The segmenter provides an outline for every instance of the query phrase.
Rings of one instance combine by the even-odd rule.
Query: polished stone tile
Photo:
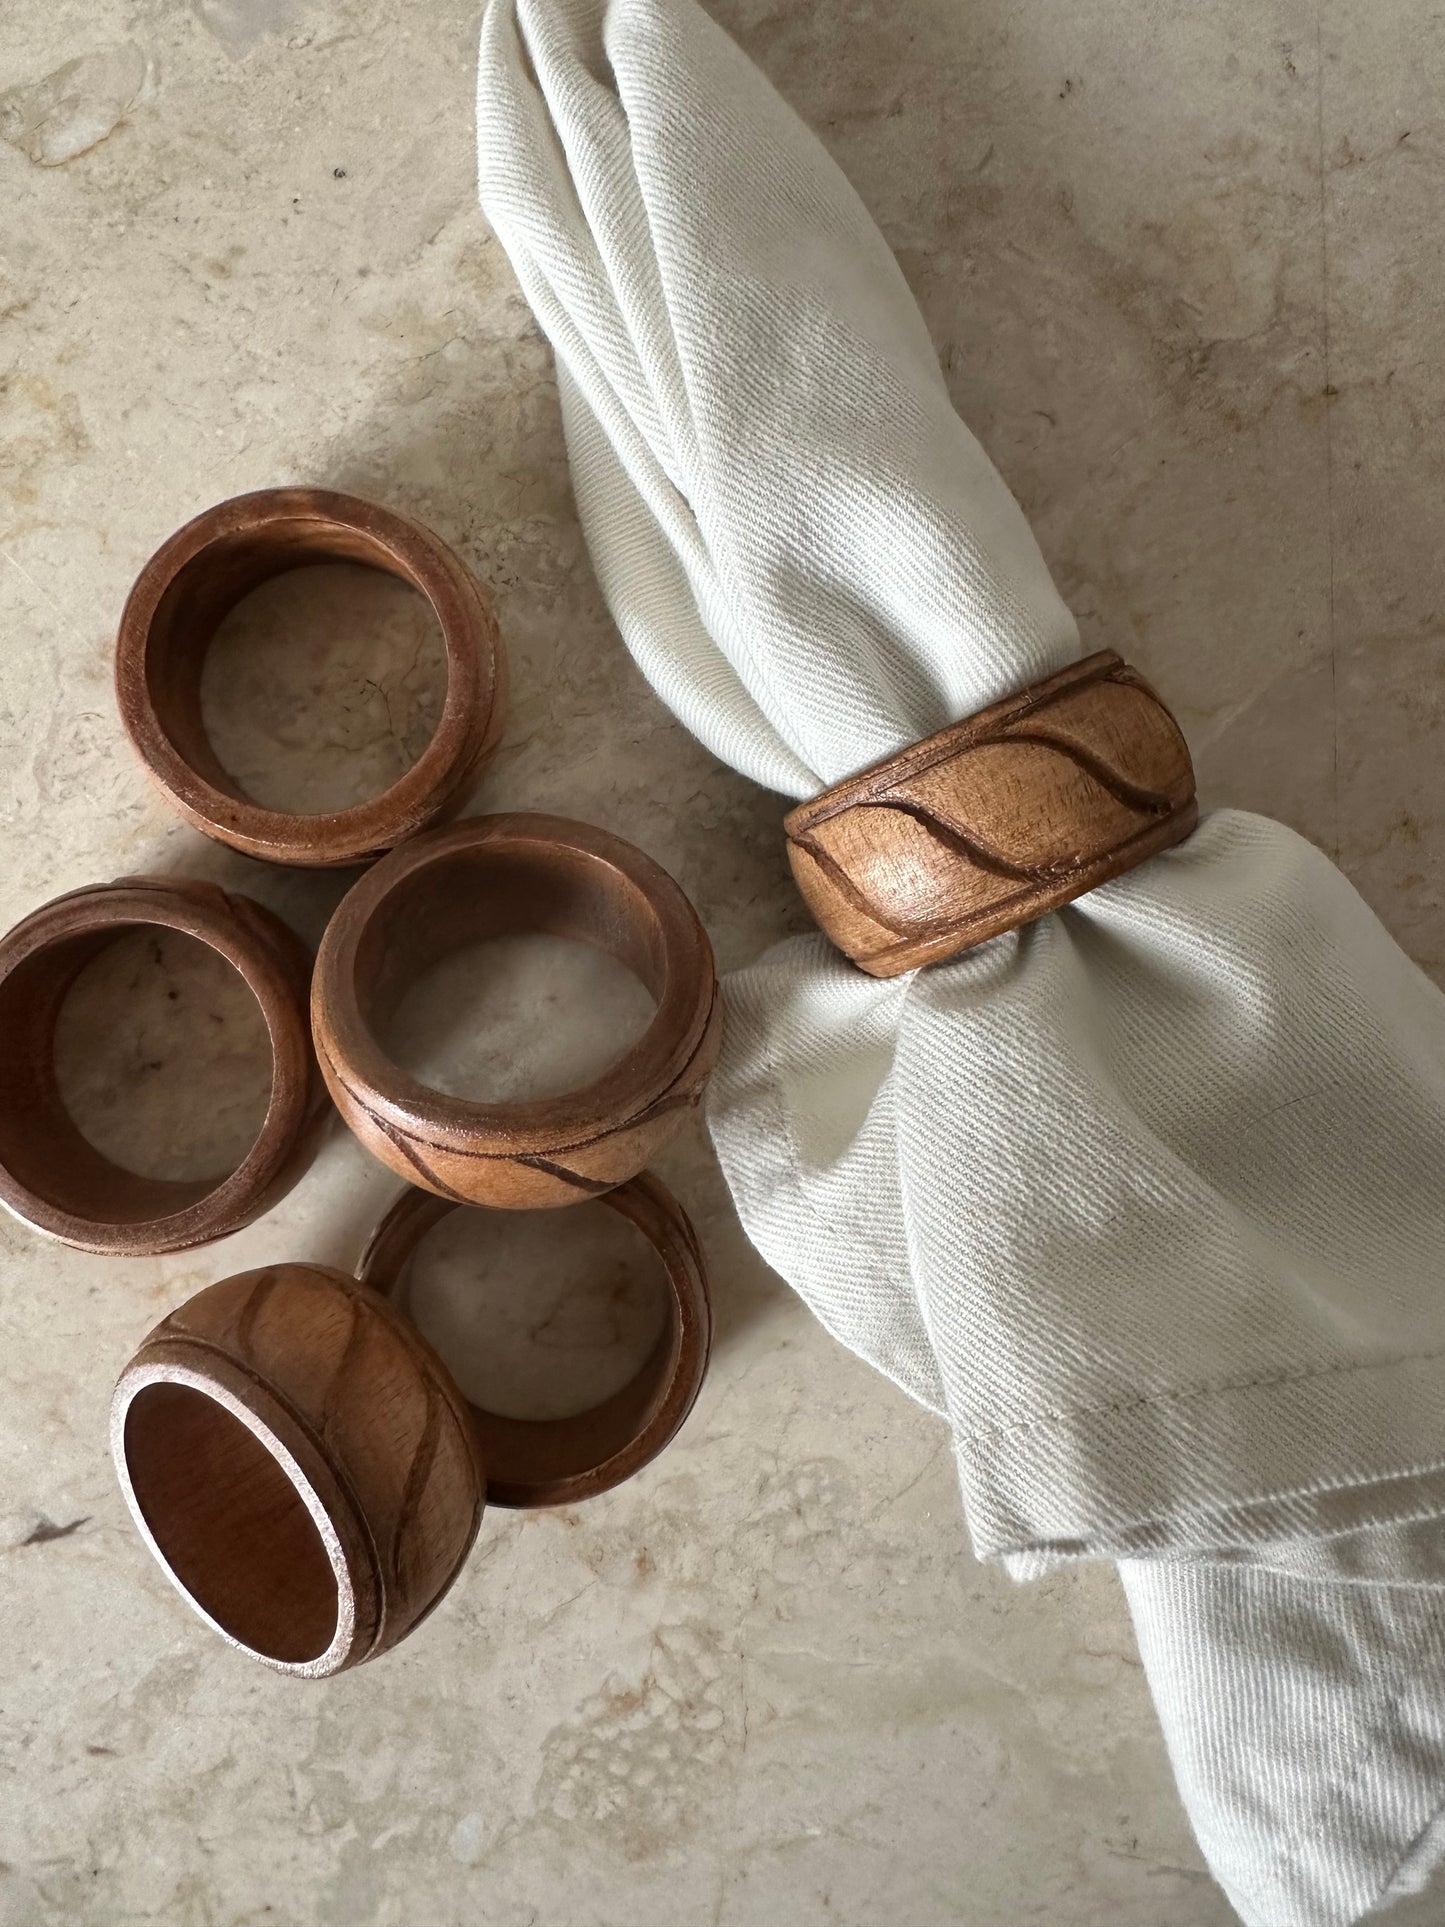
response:
[[[1233,1916],[1205,1873],[1177,1801],[1113,1575],[1091,1568],[1020,1589],[972,1562],[941,1428],[832,1343],[746,1247],[701,1134],[675,1148],[665,1170],[698,1219],[716,1274],[720,1346],[705,1397],[675,1449],[632,1485],[575,1512],[490,1517],[465,1578],[419,1635],[376,1667],[308,1688],[238,1661],[186,1614],[129,1529],[103,1449],[109,1384],[148,1325],[212,1277],[277,1258],[351,1263],[395,1184],[338,1132],[303,1185],[258,1227],[186,1257],[107,1266],[1,1226],[0,1589],[10,1639],[0,1675],[0,1923],[564,1923],[568,1926],[1218,1927]],[[1442,701],[1439,61],[1424,0],[1348,6],[957,0],[718,0],[717,11],[820,131],[895,244],[935,334],[954,398],[1023,501],[1090,646],[1115,645],[1160,681],[1190,728],[1207,799],[1276,813],[1340,856],[1395,933],[1428,968],[1445,969],[1436,744]],[[134,870],[175,869],[255,892],[314,940],[346,881],[271,871],[197,839],[152,794],[122,740],[109,685],[114,623],[140,562],[184,518],[222,495],[289,479],[353,488],[414,512],[457,546],[493,592],[515,670],[507,739],[471,807],[572,811],[636,838],[679,875],[731,967],[802,922],[780,849],[779,803],[714,765],[648,692],[607,622],[573,516],[549,356],[474,203],[471,144],[475,11],[469,0],[60,0],[0,16],[0,94],[108,47],[139,45],[147,78],[113,132],[54,167],[0,140],[0,921],[67,887]],[[316,791],[382,767],[428,700],[404,627],[326,666],[224,662],[261,781],[268,738],[319,738]]]

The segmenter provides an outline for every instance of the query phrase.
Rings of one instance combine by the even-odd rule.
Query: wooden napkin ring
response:
[[[341,1115],[369,1150],[401,1176],[455,1202],[517,1208],[570,1204],[604,1192],[640,1172],[698,1101],[718,1053],[720,1019],[711,946],[690,902],[669,875],[633,845],[592,825],[544,815],[506,814],[469,819],[402,845],[362,876],[338,907],[319,948],[312,1000],[313,1031],[322,1070]],[[484,1103],[444,1094],[415,1080],[386,1056],[375,1030],[422,971],[459,946],[518,932],[543,932],[591,944],[627,963],[657,1000],[655,1016],[639,1041],[593,1083],[557,1097],[514,1103]]]
[[[310,1040],[306,1004],[312,962],[306,947],[278,918],[251,900],[202,882],[138,876],[69,893],[43,905],[0,939],[0,1203],[38,1231],[85,1250],[112,1255],[152,1254],[192,1247],[233,1232],[256,1218],[293,1186],[312,1159],[329,1106]],[[60,1099],[53,1063],[55,1021],[75,977],[100,950],[128,930],[147,926],[172,928],[206,943],[238,971],[262,1008],[272,1057],[271,1095],[261,1130],[237,1169],[217,1180],[182,1181],[142,1177],[110,1161],[81,1134]]]
[[[285,1673],[321,1678],[377,1656],[406,1636],[449,1590],[475,1539],[483,1504],[483,1477],[465,1404],[449,1374],[415,1328],[372,1290],[323,1265],[288,1263],[232,1276],[197,1293],[153,1328],[121,1375],[112,1403],[111,1450],[125,1497],[146,1544],[192,1607],[234,1647]]]
[[[1193,769],[1187,745],[1174,719],[1150,686],[1112,651],[1099,652],[861,772],[792,810],[784,821],[794,876],[819,926],[861,969],[887,978],[952,956],[1060,907],[1190,835],[1197,822]]]
[[[711,1304],[703,1257],[690,1221],[670,1192],[648,1172],[606,1193],[599,1200],[638,1228],[657,1250],[666,1272],[669,1289],[667,1320],[652,1351],[632,1381],[598,1406],[559,1420],[512,1419],[472,1404],[468,1407],[487,1475],[487,1499],[496,1505],[525,1508],[577,1503],[618,1485],[658,1455],[677,1433],[694,1404],[705,1375],[712,1335]],[[390,1297],[398,1291],[413,1253],[429,1231],[457,1205],[427,1192],[410,1189],[378,1225],[358,1266],[361,1279]]]
[[[497,743],[505,702],[505,664],[495,620],[481,588],[463,564],[435,535],[401,515],[354,497],[310,488],[275,488],[226,500],[187,523],[150,558],[130,592],[121,620],[116,653],[116,691],[123,723],[148,772],[172,804],[200,831],[256,858],[312,867],[356,864],[370,858],[460,807],[472,775]],[[344,810],[310,816],[265,808],[249,799],[219,762],[206,735],[201,710],[201,677],[207,647],[225,615],[262,582],[298,567],[337,560],[365,565],[406,581],[428,601],[441,628],[447,667],[446,695],[438,727],[418,761],[383,794]]]

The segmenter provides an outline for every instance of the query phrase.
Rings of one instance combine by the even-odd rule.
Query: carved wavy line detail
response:
[[[977,869],[1006,882],[1028,887],[1043,886],[1060,879],[1094,859],[1073,857],[1028,865],[1013,862],[940,816],[934,808],[905,795],[884,792],[848,805],[848,812],[876,807],[908,816],[952,855],[965,857]],[[1183,805],[1163,793],[1132,784],[1075,744],[1059,741],[1039,730],[988,739],[991,743],[1032,742],[1066,758],[1109,793],[1120,805],[1155,819],[1171,815]],[[856,910],[903,938],[917,931],[917,922],[901,922],[888,915],[858,886],[837,859],[815,839],[811,827],[794,835],[793,841],[807,852]],[[962,761],[977,745],[972,745],[953,760]]]
[[[255,1327],[261,1311],[277,1285],[277,1273],[273,1270],[268,1270],[257,1279],[238,1315],[235,1328],[235,1343],[249,1352],[253,1342]]]
[[[361,1309],[356,1300],[348,1296],[347,1301],[351,1324],[320,1403],[319,1422],[323,1435],[328,1435],[335,1424],[347,1379],[360,1352],[363,1339],[363,1321]]]
[[[429,1187],[439,1191],[456,1202],[466,1204],[472,1201],[444,1181],[419,1154],[408,1137],[366,1107],[351,1093],[356,1106],[375,1125],[378,1130],[403,1156]]]
[[[891,931],[900,938],[907,937],[912,926],[901,924],[893,918],[856,885],[846,871],[828,851],[815,841],[810,830],[793,833],[791,841],[808,855],[850,905],[871,921]]]
[[[439,1445],[442,1412],[435,1388],[429,1380],[425,1384],[426,1407],[422,1433],[409,1464],[392,1532],[389,1553],[389,1573],[399,1592],[401,1588],[404,1537],[415,1521],[415,1516],[429,1480]]]
[[[978,868],[1005,881],[1016,882],[1032,881],[1047,873],[1050,866],[1020,865],[994,852],[968,832],[943,819],[933,807],[905,796],[892,796],[884,794],[857,805],[858,809],[877,808],[890,810],[910,817],[953,854],[964,856]]]
[[[983,872],[1027,890],[1047,882],[1061,874],[1060,866],[1018,866],[1000,857],[939,818],[927,807],[910,799],[881,797],[851,806],[856,809],[877,808],[907,815],[953,856],[962,856]],[[918,920],[901,921],[885,912],[851,877],[839,862],[806,831],[793,838],[815,860],[855,909],[902,939],[917,933]]]
[[[1174,717],[1155,692],[1126,665],[1114,660],[1113,666],[1063,688],[1022,696],[1016,703],[1000,705],[1009,711],[983,730],[964,722],[941,733],[936,747],[920,743],[897,759],[905,765],[892,784],[883,781],[877,794],[887,794],[890,787],[905,786],[968,757],[975,749],[1033,740],[1067,755],[1076,755],[1078,745],[1054,737],[1046,727],[1049,713],[1104,687],[1126,689],[1143,698],[1153,713],[1154,730],[1172,735],[1179,742],[1187,761],[1188,751]],[[808,830],[875,799],[868,787],[869,771],[845,785],[846,794],[828,799],[826,794],[794,813],[806,812],[805,826]],[[1155,797],[1155,792],[1130,786],[1139,797]],[[1088,772],[1106,781],[1103,763]],[[886,775],[886,771],[876,771],[873,780]]]
[[[962,934],[979,925],[994,923],[1017,904],[1027,904],[1035,899],[1034,887],[1025,886],[970,910],[921,920],[898,933],[901,941],[851,953],[860,965],[876,962],[944,936]],[[1115,860],[1128,854],[1142,839],[1152,841],[1164,827],[1157,821],[1147,824],[1106,852],[1072,866],[1076,878],[1089,877],[1096,879],[1084,887],[1089,888],[1122,872]],[[1166,842],[1154,844],[1155,853],[1185,839],[1198,822],[1196,801],[1192,798],[1171,812],[1169,817],[1178,823],[1178,830]],[[1058,883],[1065,879],[1062,869],[1046,880]],[[1133,857],[1121,867],[1125,871],[1140,859]]]
[[[673,1109],[697,1103],[701,1089],[678,1090],[678,1083],[686,1077],[696,1057],[697,1051],[670,1086],[639,1112],[557,1149],[583,1150],[662,1115]],[[359,1112],[378,1128],[428,1179],[460,1202],[470,1202],[446,1186],[415,1153],[416,1135],[406,1135],[372,1109],[339,1070],[332,1055],[318,1044],[318,1055],[323,1058],[332,1078]],[[489,1151],[442,1144],[428,1139],[421,1139],[428,1147],[468,1161],[511,1163],[537,1163],[540,1155],[511,1151]],[[609,1182],[601,1188],[612,1189]]]
[[[592,1195],[600,1195],[615,1189],[615,1181],[593,1179],[539,1155],[517,1154],[512,1161],[541,1173],[555,1178],[571,1187]]]
[[[1044,729],[1023,729],[990,740],[991,744],[1029,743],[1051,750],[1072,762],[1124,805],[1154,815],[1166,813],[1179,805],[1166,793],[1132,783],[1127,777],[1080,744],[1056,737]]]

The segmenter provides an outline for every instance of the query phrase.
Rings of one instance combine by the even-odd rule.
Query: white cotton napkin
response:
[[[819,936],[785,942],[727,984],[729,1028],[711,1110],[717,1149],[748,1233],[835,1335],[949,1420],[975,1548],[1024,1578],[1065,1557],[1117,1558],[1182,1792],[1213,1870],[1250,1927],[1338,1927],[1429,1873],[1445,1787],[1445,1005],[1327,859],[1279,824],[1228,811],[1210,816],[1191,840],[1061,912],[953,962],[886,983],[861,975]],[[478,107],[481,200],[555,349],[577,497],[597,572],[627,646],[677,716],[735,769],[798,799],[1070,662],[1079,642],[1016,503],[951,407],[923,321],[880,234],[820,145],[695,0],[492,0],[483,31]]]

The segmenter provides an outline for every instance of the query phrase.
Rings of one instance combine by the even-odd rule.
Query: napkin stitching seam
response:
[[[1039,1429],[1073,1418],[1096,1417],[1148,1406],[1162,1406],[1226,1392],[1247,1390],[1371,1371],[1392,1370],[1404,1365],[1432,1362],[1445,1356],[1445,1346],[1427,1351],[1404,1353],[1388,1359],[1372,1361],[1346,1361],[1310,1368],[1277,1371],[1245,1378],[1222,1379],[1155,1394],[1140,1394],[1099,1404],[1053,1408],[1031,1418],[973,1428],[959,1435],[965,1441],[981,1440]]]

